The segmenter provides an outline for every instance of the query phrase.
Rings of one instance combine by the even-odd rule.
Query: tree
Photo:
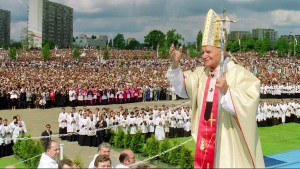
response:
[[[108,43],[109,48],[110,47],[113,47],[113,43],[111,38]]]
[[[15,42],[10,46],[12,47],[16,47],[14,48],[21,49],[22,47],[22,43],[20,42]]]
[[[17,54],[17,50],[16,47],[12,47],[9,51],[8,56],[10,59],[16,59]]]
[[[109,48],[105,48],[104,50],[103,59],[107,60],[108,58],[109,60]]]
[[[190,57],[196,58],[194,57],[200,58],[201,56],[201,52],[196,50],[196,46],[195,45],[191,45],[187,47],[189,48],[187,49],[189,53]]]
[[[288,53],[289,49],[290,49],[289,47],[289,43],[287,39],[285,38],[280,38],[276,41],[275,46],[276,51],[277,49],[278,55],[279,56],[283,56]]]
[[[169,57],[169,50],[170,46],[167,46],[166,42],[161,46],[159,48],[159,54],[160,58],[165,59]]]
[[[268,51],[269,51],[273,49],[273,45],[270,39],[270,34],[271,33],[267,32],[264,37],[263,42],[267,52]]]
[[[300,44],[298,44],[297,43],[296,50],[296,57],[299,58],[300,56]],[[300,42],[300,38],[298,38],[297,41],[299,43]]]
[[[72,56],[74,60],[78,60],[80,58],[80,54],[79,47],[77,46],[75,47],[74,47],[72,52]]]
[[[113,40],[113,46],[118,49],[125,49],[125,44],[126,46],[125,40],[123,34],[119,34],[121,33],[117,34]]]
[[[97,39],[97,38],[94,34],[93,36],[92,34],[91,39]]]
[[[254,46],[255,51],[260,55],[258,56],[265,56],[265,54],[267,51],[267,46],[264,42],[264,40],[256,40],[255,47]]]
[[[131,40],[126,47],[126,49],[131,50],[138,49],[140,47],[140,43],[136,40],[134,39],[135,40]]]
[[[51,50],[55,48],[55,42],[54,41],[49,39],[45,39],[44,41],[43,39],[42,47],[46,44],[48,44],[50,49]]]
[[[153,30],[151,31],[144,37],[144,42],[149,45],[147,45],[148,49],[153,48],[151,49],[156,50],[158,45],[160,46],[164,46],[163,45],[165,41],[165,35],[162,31],[158,30]]]
[[[51,53],[50,48],[48,43],[46,44],[42,47],[42,57],[44,61],[46,61],[50,59],[51,57]]]
[[[9,48],[9,44],[7,43],[3,43],[1,46],[3,49],[8,50]]]
[[[242,49],[240,50],[244,51],[247,51],[254,50],[255,44],[255,40],[250,36],[243,36],[241,39],[241,47]]]
[[[177,33],[176,34],[176,29],[171,29],[173,30],[169,30],[166,34],[166,45],[170,47],[172,43],[173,44],[176,46],[181,46],[182,44],[178,41],[182,40],[182,41],[184,40],[183,36]]]
[[[240,48],[239,47],[238,41],[228,41],[227,44],[227,51],[229,51],[234,52],[239,51]]]
[[[201,47],[202,43],[202,39],[203,35],[201,31],[202,30],[200,30],[197,35],[196,42],[196,51],[200,52],[201,54],[202,48]]]

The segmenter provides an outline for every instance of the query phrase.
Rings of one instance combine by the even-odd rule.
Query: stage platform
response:
[[[295,149],[297,150],[293,150],[276,154],[265,156],[264,157],[265,164],[266,168],[300,168],[300,149]]]

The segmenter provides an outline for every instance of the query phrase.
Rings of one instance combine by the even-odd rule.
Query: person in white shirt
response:
[[[60,152],[60,150],[58,142],[51,140],[48,144],[46,148],[46,152],[43,153],[40,160],[39,164],[37,168],[58,168],[58,164],[56,160]]]
[[[27,132],[27,128],[25,123],[22,119],[21,121],[21,116],[19,115],[17,115],[17,121],[20,121],[23,129],[26,134]]]
[[[120,164],[119,164],[114,168],[130,168],[130,164],[131,165],[135,163],[135,157],[134,153],[130,150],[126,149],[127,150],[123,150],[120,155],[119,158]]]
[[[98,153],[94,155],[94,157],[92,161],[90,163],[88,168],[90,169],[94,168],[94,164],[97,157],[97,156],[101,155],[105,155],[109,158],[110,156],[111,148],[110,144],[104,142],[102,143],[98,146]],[[111,166],[113,166],[112,163]]]
[[[17,127],[13,130],[12,137],[14,143],[15,143],[17,142],[17,138],[20,137],[24,136],[24,135],[26,132],[23,127],[22,124],[22,122],[20,121],[16,122],[18,123]]]
[[[60,109],[63,111],[59,114],[58,122],[59,124],[59,134],[67,134],[67,125],[68,115],[65,110],[65,108]],[[63,140],[67,138],[65,136],[61,136],[62,141]]]

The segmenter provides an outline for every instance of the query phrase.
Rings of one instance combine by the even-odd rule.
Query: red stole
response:
[[[204,115],[206,108],[206,103],[207,97],[209,90],[209,86],[211,78],[209,75],[206,83],[203,100],[198,129],[198,133],[197,137],[195,154],[194,159],[194,168],[214,168],[215,145],[217,120],[218,106],[218,88],[215,87],[214,91],[211,115],[208,121],[204,119]]]

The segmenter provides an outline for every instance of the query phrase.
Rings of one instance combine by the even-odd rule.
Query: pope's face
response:
[[[218,66],[220,62],[221,57],[221,53],[219,49],[217,47],[209,46],[203,46],[202,49],[202,59],[204,63],[205,66],[210,68],[212,69],[216,69]]]

